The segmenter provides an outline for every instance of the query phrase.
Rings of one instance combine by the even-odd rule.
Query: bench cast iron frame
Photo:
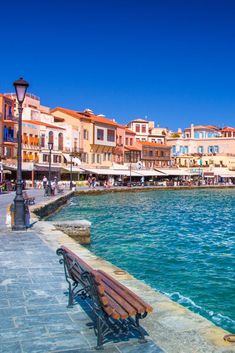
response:
[[[143,328],[139,325],[139,320],[144,319],[147,315],[147,311],[143,314],[136,314],[135,318],[129,317],[124,320],[122,319],[116,320],[107,315],[107,314],[103,309],[103,305],[101,302],[93,276],[87,271],[83,269],[79,262],[74,259],[70,265],[66,251],[60,248],[56,252],[58,256],[64,256],[58,261],[65,266],[64,267],[65,277],[68,284],[69,293],[68,304],[68,308],[74,307],[72,306],[76,304],[76,298],[80,297],[82,300],[91,299],[92,308],[96,317],[96,321],[94,329],[97,337],[97,345],[95,348],[98,350],[103,349],[103,344],[106,337],[111,334],[115,337],[122,335],[128,336],[131,328],[137,331],[139,335],[139,343],[146,343],[147,341],[145,338]],[[75,265],[79,267],[81,272],[81,281],[83,282],[74,281],[71,275],[71,271]]]

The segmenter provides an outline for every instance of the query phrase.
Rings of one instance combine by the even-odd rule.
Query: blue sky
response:
[[[22,75],[30,84],[29,91],[41,97],[42,104],[52,107],[59,106],[80,110],[91,108],[95,113],[114,118],[121,123],[125,123],[136,117],[147,117],[160,125],[175,129],[193,124],[211,124],[235,126],[235,2],[231,0],[85,0],[64,0],[18,1],[14,0],[9,3],[5,2],[1,3],[1,19],[0,92],[12,91],[12,82]]]

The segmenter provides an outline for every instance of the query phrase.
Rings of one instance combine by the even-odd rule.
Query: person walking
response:
[[[96,177],[94,177],[96,176],[92,177],[92,188],[95,188],[96,186]]]
[[[46,176],[44,176],[42,181],[43,183],[43,188],[46,189],[47,185],[47,183],[48,181]]]
[[[88,182],[89,189],[92,185],[92,179],[93,179],[91,175],[89,175]]]

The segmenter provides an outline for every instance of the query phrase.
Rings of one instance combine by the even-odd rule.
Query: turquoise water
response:
[[[165,293],[172,299],[207,318],[217,325],[235,333],[235,280],[234,276],[235,258],[235,190],[220,190],[188,190],[174,191],[160,190],[151,192],[106,194],[97,196],[81,196],[73,198],[69,206],[61,210],[53,219],[86,219],[92,221],[92,243],[89,247],[91,251],[124,269],[153,287]]]

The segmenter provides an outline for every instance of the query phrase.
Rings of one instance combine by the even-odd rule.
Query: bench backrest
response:
[[[101,307],[108,306],[109,302],[104,290],[101,279],[96,270],[95,270],[79,257],[65,246],[63,246],[56,251],[58,255],[62,254],[64,259],[65,270],[67,274],[75,283],[79,283],[87,292],[92,298],[94,303],[97,308]]]
[[[117,320],[120,319],[126,319],[130,316],[133,316],[138,314],[145,315],[152,311],[152,307],[131,291],[126,287],[106,273],[101,270],[96,270],[65,246],[63,246],[57,250],[57,255],[63,255],[65,270],[67,272],[67,276],[71,278],[74,282],[82,285],[82,286],[93,300],[93,305],[98,309],[104,310],[108,315]]]

